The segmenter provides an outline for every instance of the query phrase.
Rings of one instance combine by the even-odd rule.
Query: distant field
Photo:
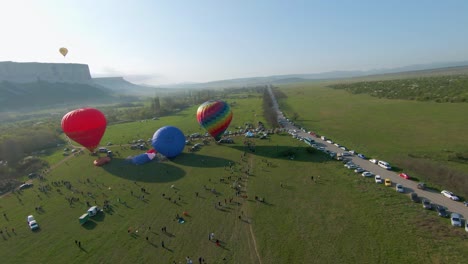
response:
[[[198,256],[203,256],[208,263],[261,263],[307,263],[397,263],[460,263],[467,259],[468,236],[464,230],[450,228],[448,221],[411,203],[406,195],[396,193],[393,188],[386,188],[344,169],[341,163],[329,160],[324,154],[306,152],[304,144],[288,136],[275,135],[269,140],[254,139],[255,152],[246,152],[244,159],[240,158],[245,150],[243,137],[237,137],[233,145],[209,145],[194,153],[185,152],[172,161],[135,166],[124,163],[123,158],[141,153],[114,145],[110,148],[121,153],[110,164],[101,168],[92,166],[93,157],[86,154],[72,158],[52,171],[45,182],[34,181],[35,187],[0,199],[0,228],[8,227],[0,240],[0,256],[9,263],[157,263],[184,262],[187,255],[197,263]],[[176,116],[154,121],[128,123],[109,127],[104,141],[118,142],[124,140],[141,137],[145,138],[159,125],[172,124],[191,131],[198,131],[198,125],[193,122],[193,111],[189,109]],[[261,113],[259,99],[236,100],[239,105],[234,110],[233,126],[256,121],[253,112]],[[84,226],[79,226],[78,217],[87,210],[86,201],[102,205],[105,199],[111,202],[112,209]],[[34,214],[42,229],[38,232],[31,232],[24,221],[28,214]],[[236,179],[241,186],[246,199],[236,197],[231,185]],[[176,214],[182,215],[184,211],[188,212],[185,224],[174,222]],[[221,242],[221,248],[208,240],[209,232],[213,232]],[[72,185],[71,190],[51,183],[69,181]],[[38,186],[50,184],[51,190],[46,194],[39,191]],[[295,152],[294,161],[282,156],[283,152]],[[162,194],[177,200],[177,205],[163,198]],[[70,206],[67,197],[80,198]],[[231,175],[228,162],[236,162]],[[217,196],[203,187],[216,188]],[[75,244],[75,240],[82,241],[82,251]],[[168,235],[161,232],[161,226],[167,226]],[[42,206],[44,212],[35,212],[36,206]],[[214,207],[219,201],[222,205],[222,211]],[[255,200],[255,196],[265,199],[264,203]],[[165,242],[166,249],[161,248],[161,241]],[[250,177],[245,174],[245,170],[250,170]],[[142,193],[141,188],[146,189],[147,193]]]
[[[385,160],[398,165],[413,158],[417,158],[443,165],[468,174],[468,163],[448,161],[450,156],[456,153],[466,153],[468,126],[466,119],[468,115],[468,105],[464,103],[443,103],[380,99],[366,95],[354,95],[345,91],[326,88],[321,85],[307,84],[285,86],[281,90],[289,97],[280,101],[281,108],[290,116],[296,111],[299,115],[298,122],[308,129],[327,136],[341,144],[375,158]],[[452,182],[448,181],[450,188],[468,197],[467,189],[461,186],[459,182]],[[429,180],[428,176],[422,171],[410,171],[418,178],[422,180]],[[440,179],[449,175],[439,175]],[[442,180],[433,184],[447,182]]]

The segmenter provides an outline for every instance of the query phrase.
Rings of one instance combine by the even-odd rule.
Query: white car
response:
[[[378,165],[383,168],[387,170],[391,170],[392,169],[389,163],[381,160],[377,162]]]
[[[27,217],[27,221],[28,223],[35,220],[33,216],[34,215],[30,215]]]
[[[39,228],[39,226],[36,221],[37,220],[32,220],[34,221],[30,221],[28,224],[31,230],[34,230]]]
[[[456,213],[452,213],[450,217],[452,226],[461,227],[462,227],[461,218],[461,216],[460,215]]]
[[[376,175],[375,178],[375,182],[381,184],[383,181],[380,175]]]
[[[362,176],[365,177],[372,177],[374,174],[372,172],[366,171],[362,173]]]
[[[378,160],[374,159],[373,159],[368,160],[372,163],[377,164]]]
[[[444,191],[441,191],[441,195],[442,194],[446,197],[452,199],[450,200],[459,201],[459,197],[452,193],[452,192],[446,190],[442,190]]]
[[[402,193],[404,193],[404,189],[403,185],[399,184],[396,184],[396,191]]]

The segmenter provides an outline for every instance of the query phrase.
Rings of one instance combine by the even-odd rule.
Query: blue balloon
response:
[[[143,154],[141,154],[136,156],[132,158],[132,163],[136,165],[141,165],[146,163],[150,161],[151,161],[151,160],[147,154],[145,153]]]
[[[185,146],[185,137],[182,131],[176,127],[172,126],[166,126],[157,130],[154,134],[152,140],[152,145],[156,151],[157,151],[168,158],[172,158],[178,156],[183,150]]]

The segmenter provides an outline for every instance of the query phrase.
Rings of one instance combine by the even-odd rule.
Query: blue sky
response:
[[[394,1],[363,0],[359,1],[241,0],[232,1],[176,0],[169,1],[81,0],[29,0],[5,0],[0,2],[0,61],[25,61],[80,63],[88,64],[93,76],[124,76],[137,83],[157,84],[193,81],[198,82],[234,78],[296,73],[313,73],[337,70],[365,70],[446,61],[468,61],[468,1],[432,1],[428,0]],[[62,46],[71,50],[65,59],[57,51]]]

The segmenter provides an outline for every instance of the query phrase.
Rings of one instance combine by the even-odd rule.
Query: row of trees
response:
[[[343,89],[355,94],[369,94],[374,97],[393,99],[400,99],[424,101],[447,102],[468,102],[468,75],[453,75],[451,76],[444,76],[426,77],[396,80],[376,81],[349,83],[329,85],[329,87],[336,89]]]

